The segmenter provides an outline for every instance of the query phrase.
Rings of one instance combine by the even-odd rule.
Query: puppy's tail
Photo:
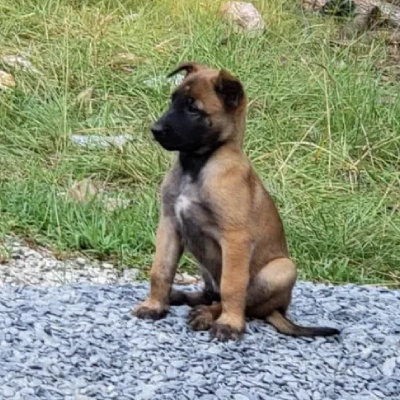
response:
[[[334,328],[324,327],[305,327],[297,325],[284,316],[283,314],[276,310],[275,310],[267,317],[267,321],[279,332],[286,335],[298,337],[302,337],[329,336],[336,335],[340,333],[340,331]]]

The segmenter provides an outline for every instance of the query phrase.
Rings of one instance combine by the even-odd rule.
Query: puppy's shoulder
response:
[[[222,185],[228,187],[232,185],[241,185],[246,184],[246,181],[252,173],[252,168],[248,159],[242,153],[236,152],[224,152],[226,153],[219,154],[208,164],[204,172],[205,183],[214,186],[218,186]]]
[[[230,154],[229,157],[222,157],[215,159],[209,164],[204,172],[203,179],[203,186],[206,193],[212,204],[221,210],[231,210],[230,214],[234,209],[236,214],[242,211],[246,213],[251,205],[251,200],[253,193],[255,184],[251,165],[247,158],[240,155]]]

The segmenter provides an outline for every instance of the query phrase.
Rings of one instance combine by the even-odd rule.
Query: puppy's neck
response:
[[[181,167],[184,174],[190,176],[193,181],[197,180],[199,176],[201,171],[207,163],[216,150],[216,149],[211,150],[207,150],[202,152],[179,152],[179,163]]]
[[[231,130],[226,137],[220,137],[220,141],[211,148],[206,148],[193,152],[185,152],[183,151],[179,152],[179,163],[184,174],[189,175],[193,181],[197,180],[202,170],[213,155],[224,147],[228,148],[234,152],[243,152],[243,145],[246,122],[246,107],[244,107],[238,114]]]

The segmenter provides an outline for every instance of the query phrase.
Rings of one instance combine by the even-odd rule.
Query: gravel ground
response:
[[[147,296],[149,285],[136,282],[137,270],[124,270],[117,272],[108,264],[91,263],[84,259],[59,261],[45,249],[31,249],[14,238],[7,241],[10,260],[0,266],[0,399],[30,400],[41,399],[57,400],[128,399],[197,399],[344,400],[400,399],[400,291],[350,285],[336,287],[299,282],[295,289],[294,301],[290,313],[293,319],[305,325],[317,324],[337,327],[343,331],[339,338],[294,339],[278,334],[272,327],[259,321],[250,321],[244,339],[237,343],[220,343],[209,340],[208,333],[193,332],[186,325],[187,307],[173,307],[166,319],[155,322],[136,319],[129,314],[132,306]],[[196,278],[181,275],[176,281],[185,284],[188,291],[195,288],[188,283],[198,282]]]
[[[0,286],[7,284],[14,285],[26,285],[57,286],[76,283],[111,284],[123,284],[130,283],[138,279],[139,273],[138,269],[123,267],[115,268],[112,264],[105,262],[96,262],[80,257],[64,260],[58,260],[48,249],[40,247],[33,249],[19,239],[14,237],[7,237],[0,245],[0,261],[2,253],[4,258],[10,258],[7,262],[0,264]],[[176,283],[183,284],[193,284],[199,281],[198,277],[193,277],[183,273],[177,274]]]
[[[185,319],[188,309],[184,307],[174,307],[166,319],[155,322],[136,319],[130,315],[130,307],[147,296],[148,286],[144,284],[108,285],[92,285],[88,283],[78,283],[73,285],[44,287],[4,285],[0,291],[0,399],[49,399],[53,400],[126,399],[232,399],[236,400],[255,399],[343,400],[400,399],[400,325],[399,318],[400,291],[351,286],[339,287],[298,283],[290,313],[294,319],[305,324],[315,323],[336,326],[343,330],[340,338],[296,339],[277,334],[272,327],[261,322],[251,321],[243,340],[237,343],[220,343],[209,340],[208,333],[194,332],[187,327]]]

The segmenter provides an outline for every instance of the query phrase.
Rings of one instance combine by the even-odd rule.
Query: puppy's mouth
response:
[[[159,144],[166,150],[169,151],[178,151],[183,150],[183,146],[176,142],[177,141],[169,140],[164,137],[154,137],[155,141]]]
[[[175,144],[171,143],[163,142],[159,142],[161,141],[157,140],[159,143],[165,150],[170,151],[177,151],[181,150],[181,148]]]
[[[154,135],[153,137],[156,142],[167,151],[181,151],[185,152],[190,151],[197,151],[199,147],[194,144],[188,143],[183,142],[185,141],[181,141],[175,137],[171,137],[174,135]]]
[[[163,148],[168,151],[176,151],[188,153],[198,154],[202,154],[211,151],[215,148],[220,147],[220,142],[214,145],[210,145],[194,143],[183,143],[172,139],[167,137],[154,137],[155,141]]]

